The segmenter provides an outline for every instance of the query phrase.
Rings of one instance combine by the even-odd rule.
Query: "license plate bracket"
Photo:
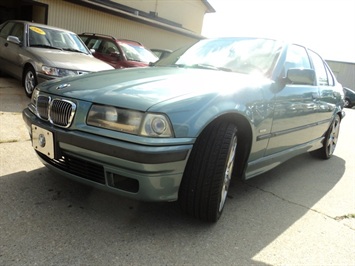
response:
[[[47,130],[35,125],[32,125],[32,145],[34,149],[52,159],[54,159],[54,154],[55,156],[54,149],[54,142],[53,133]]]

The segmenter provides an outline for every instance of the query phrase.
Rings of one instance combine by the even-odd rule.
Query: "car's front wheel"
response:
[[[220,121],[208,126],[197,139],[189,158],[180,187],[179,194],[179,201],[180,205],[185,212],[197,218],[210,222],[216,222],[221,216],[227,197],[228,190],[231,180],[236,153],[237,145],[237,127],[232,123]]]
[[[32,96],[33,91],[37,84],[37,80],[35,71],[32,66],[27,66],[24,72],[23,79],[23,85],[27,96],[30,97]]]

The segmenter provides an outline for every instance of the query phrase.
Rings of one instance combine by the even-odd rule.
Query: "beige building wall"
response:
[[[37,2],[48,4],[48,24],[70,30],[77,33],[89,32],[107,34],[119,38],[131,39],[142,42],[147,48],[164,48],[174,50],[183,46],[196,42],[197,39],[169,31],[144,24],[92,9],[81,6],[68,2],[60,0],[37,0]]]
[[[148,13],[153,12],[157,13],[159,17],[171,20],[180,24],[184,28],[194,32],[200,34],[202,30],[203,19],[207,9],[201,0],[112,0],[115,2],[141,10]]]
[[[337,79],[344,87],[349,87],[347,88],[355,89],[355,63],[334,61],[328,60],[327,61],[327,62],[330,68],[331,68]]]

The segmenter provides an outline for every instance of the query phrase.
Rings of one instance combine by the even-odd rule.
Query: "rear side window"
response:
[[[86,45],[88,37],[86,36],[79,36]]]
[[[312,51],[309,51],[314,67],[314,68],[316,72],[317,80],[318,85],[323,86],[334,85],[334,81],[329,69],[327,69],[326,65],[323,60],[319,55]]]
[[[328,65],[325,66],[328,78],[328,85],[330,86],[334,86],[335,84],[334,77],[331,72]]]

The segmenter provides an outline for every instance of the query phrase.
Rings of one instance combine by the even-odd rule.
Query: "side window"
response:
[[[95,49],[96,51],[101,53],[102,51],[102,44],[101,46],[102,41],[100,39],[92,38],[88,40],[90,41],[88,43],[87,39],[85,42],[88,48],[91,49]]]
[[[304,47],[296,45],[291,45],[288,50],[284,67],[284,76],[286,76],[288,69],[292,68],[296,68],[301,69],[299,68],[306,69],[310,69],[311,67],[308,55]]]
[[[11,30],[14,25],[14,23],[12,22],[7,23],[1,30],[0,35],[2,37],[3,37],[7,38],[10,34],[10,32]]]
[[[318,85],[323,86],[328,86],[329,84],[328,74],[326,68],[326,67],[322,59],[319,55],[312,51],[309,51],[310,55],[312,59],[313,63],[317,78],[318,84]]]
[[[80,36],[80,37],[85,44],[87,43],[87,41],[88,37],[86,36]]]
[[[118,52],[118,50],[116,46],[113,42],[109,41],[106,41],[104,44],[102,53],[109,55],[110,54],[116,52]]]
[[[24,29],[24,25],[22,24],[16,23],[11,32],[11,35],[14,36],[18,37],[21,42],[23,42]]]

